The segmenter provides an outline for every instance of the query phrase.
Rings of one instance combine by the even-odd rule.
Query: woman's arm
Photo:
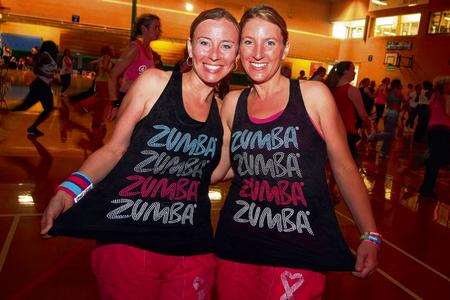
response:
[[[232,125],[236,106],[241,91],[230,91],[224,98],[221,110],[221,119],[224,132],[223,139],[221,154],[221,158],[219,164],[213,172],[211,178],[211,183],[215,183],[219,181],[222,181],[230,179],[234,176],[233,172],[231,168],[231,164],[229,152]]]
[[[99,149],[90,155],[80,168],[80,171],[87,174],[91,178],[94,183],[101,181],[112,169],[126,151],[130,142],[131,135],[137,122],[140,120],[143,115],[146,103],[149,99],[145,92],[149,87],[144,85],[142,80],[138,80],[134,86],[130,90],[124,99],[122,112],[116,123],[113,133],[109,141]]]
[[[348,90],[348,96],[349,98],[352,102],[359,116],[363,121],[366,126],[367,127],[371,125],[371,123],[366,111],[365,110],[362,98],[360,91],[356,87],[350,86]]]
[[[101,181],[116,165],[128,148],[133,130],[138,121],[148,113],[156,102],[168,81],[168,75],[161,71],[151,69],[141,75],[131,88],[124,101],[119,118],[111,138],[107,143],[88,157],[79,170],[89,177],[94,184]],[[73,200],[64,191],[58,191],[55,196],[51,199],[43,215],[41,222],[41,234],[47,234],[48,230],[53,226],[54,219],[60,214],[73,206]]]
[[[345,129],[341,118],[335,104],[333,97],[326,86],[318,82],[308,82],[308,85],[301,89],[304,96],[305,105],[312,119],[319,127],[323,133],[323,137],[327,145],[327,150],[330,163],[334,176],[345,201],[351,212],[361,233],[368,232],[376,232],[376,227],[369,200],[367,191],[352,157],[346,141]],[[375,246],[368,242],[362,242],[358,249],[355,275],[361,277],[365,277],[375,270],[377,263],[377,250]]]
[[[117,100],[118,95],[117,92],[117,87],[118,79],[130,64],[131,64],[138,54],[138,48],[134,45],[132,45],[122,54],[118,62],[116,63],[111,72],[111,75],[108,81],[109,97],[110,101]]]

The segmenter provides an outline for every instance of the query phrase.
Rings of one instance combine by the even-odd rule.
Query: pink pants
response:
[[[263,266],[233,262],[226,260],[218,259],[217,286],[218,300],[244,299],[249,300],[312,300],[321,299],[323,293],[325,288],[325,274],[303,269],[296,269],[281,267]]]
[[[92,251],[91,258],[92,267],[97,279],[102,299],[128,299],[139,300],[143,299],[186,300],[205,300],[210,299],[213,285],[216,260],[213,254],[186,256],[177,256],[165,255],[121,244],[100,245]]]

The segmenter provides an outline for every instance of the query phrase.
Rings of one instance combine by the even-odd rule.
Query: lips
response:
[[[268,65],[268,63],[256,62],[250,62],[250,66],[251,65],[253,69],[257,70],[261,70],[267,67]]]
[[[205,69],[209,72],[212,73],[214,73],[219,72],[222,67],[223,66],[217,65],[204,64]]]

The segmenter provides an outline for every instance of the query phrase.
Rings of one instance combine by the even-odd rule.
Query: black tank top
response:
[[[303,102],[298,81],[290,81],[290,93],[288,103],[282,114],[275,120],[262,124],[255,125],[249,118],[247,108],[247,101],[250,89],[244,90],[239,97],[232,128],[230,148],[234,178],[220,216],[216,237],[216,253],[221,258],[246,263],[297,268],[304,268],[320,271],[353,270],[355,261],[340,232],[330,199],[325,172],[327,160],[326,144],[316,130],[308,115]]]
[[[216,101],[213,99],[206,123],[193,120],[185,111],[182,98],[182,75],[178,72],[174,72],[163,92],[148,115],[138,122],[134,129],[128,149],[112,171],[91,191],[69,210],[58,218],[49,234],[54,235],[63,235],[96,239],[102,242],[129,244],[161,253],[175,255],[193,255],[212,251],[212,229],[210,219],[210,204],[208,196],[208,188],[212,172],[219,162],[223,131]]]

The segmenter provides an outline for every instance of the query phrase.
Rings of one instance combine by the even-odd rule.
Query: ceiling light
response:
[[[381,0],[371,0],[371,2],[377,5],[381,5],[386,6],[387,4],[385,1]]]
[[[192,4],[188,2],[186,2],[185,6],[185,10],[191,12],[192,12],[194,8],[193,4]]]

